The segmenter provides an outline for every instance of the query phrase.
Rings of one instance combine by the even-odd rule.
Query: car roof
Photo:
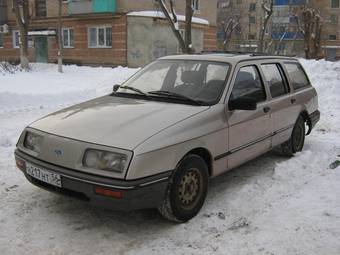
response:
[[[248,61],[274,59],[284,59],[292,61],[298,61],[296,58],[281,56],[268,55],[256,53],[204,53],[204,52],[199,54],[185,55],[176,55],[168,56],[160,58],[162,60],[186,60],[207,61],[224,62],[232,64],[236,64],[243,61]]]

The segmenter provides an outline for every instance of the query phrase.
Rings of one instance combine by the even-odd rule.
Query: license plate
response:
[[[57,174],[53,173],[39,167],[34,166],[28,163],[26,163],[26,173],[34,178],[46,183],[53,185],[53,186],[62,187],[61,178],[61,176]]]

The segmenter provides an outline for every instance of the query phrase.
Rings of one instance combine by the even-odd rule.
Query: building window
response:
[[[329,40],[337,40],[337,36],[335,35],[329,35]]]
[[[13,48],[19,48],[20,46],[20,36],[19,31],[16,30],[12,32],[13,46]]]
[[[47,0],[36,0],[35,2],[35,6],[36,16],[39,17],[45,17],[47,16],[46,1]]]
[[[338,24],[338,15],[332,15],[331,14],[330,19],[331,24]]]
[[[193,10],[196,12],[200,11],[200,0],[193,0]]]
[[[249,11],[252,12],[256,11],[256,3],[250,3],[249,7]]]
[[[340,8],[340,0],[331,0],[331,8]]]
[[[256,19],[255,16],[250,16],[249,19],[249,23],[254,24],[256,23]]]
[[[239,5],[242,4],[242,0],[238,0],[235,2]]]
[[[4,37],[3,33],[0,33],[0,48],[3,48],[4,46]]]
[[[102,27],[92,27],[88,28],[88,34],[89,48],[111,48],[112,46],[112,27],[108,27],[104,26]]]
[[[74,46],[74,30],[70,28],[63,28],[62,30],[63,46],[65,48],[73,48]]]

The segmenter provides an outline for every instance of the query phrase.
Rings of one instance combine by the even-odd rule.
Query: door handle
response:
[[[266,114],[267,113],[272,109],[269,107],[264,107],[263,110]]]
[[[291,98],[291,103],[294,104],[296,103],[296,99],[294,97],[292,100]]]

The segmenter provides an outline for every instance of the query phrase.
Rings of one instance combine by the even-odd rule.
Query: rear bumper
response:
[[[310,114],[308,119],[307,122],[309,129],[307,135],[309,135],[310,134],[312,130],[318,122],[319,122],[320,118],[321,115],[319,110],[316,111]]]
[[[168,184],[172,171],[165,172],[156,176],[147,177],[142,179],[130,181],[120,180],[83,173],[70,169],[64,168],[41,161],[26,154],[16,149],[15,154],[15,158],[52,172],[61,176],[62,187],[60,188],[43,182],[30,176],[26,173],[25,169],[21,169],[28,181],[37,186],[46,190],[57,193],[73,197],[89,202],[94,205],[115,210],[121,210],[125,211],[158,207],[163,202]],[[96,194],[95,189],[98,188],[104,188],[114,192],[122,192],[122,198],[115,198]]]

